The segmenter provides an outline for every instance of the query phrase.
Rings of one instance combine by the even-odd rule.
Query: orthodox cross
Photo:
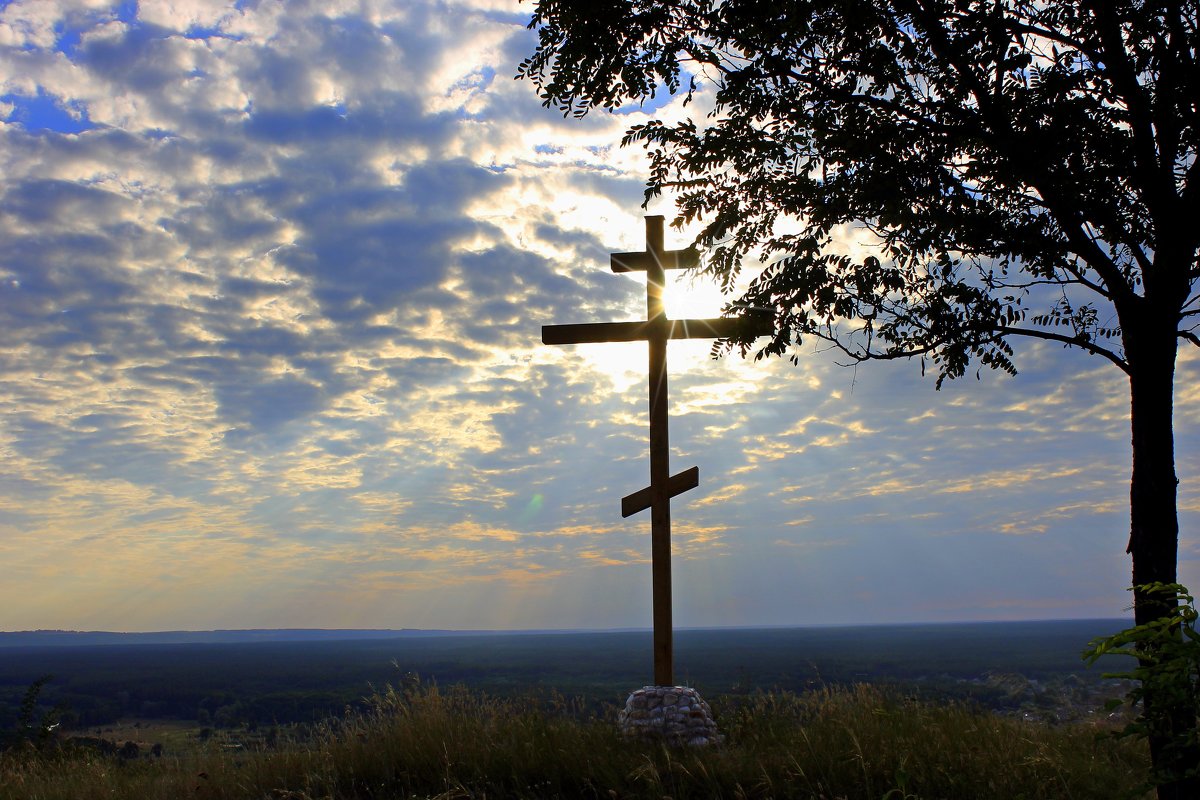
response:
[[[649,508],[651,512],[654,678],[656,685],[674,686],[670,562],[670,499],[699,485],[698,466],[670,476],[669,460],[666,345],[670,339],[727,338],[747,331],[759,336],[771,332],[770,320],[745,320],[730,318],[691,320],[668,320],[662,301],[666,269],[688,269],[699,265],[698,253],[694,248],[666,251],[663,245],[663,216],[647,216],[646,221],[646,251],[611,254],[610,265],[613,272],[646,271],[646,290],[647,318],[643,321],[573,324],[542,326],[542,342],[547,345],[647,341],[649,352],[649,391],[650,485],[621,499],[623,518]]]

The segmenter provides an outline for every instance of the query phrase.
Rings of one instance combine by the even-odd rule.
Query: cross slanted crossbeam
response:
[[[650,485],[621,499],[623,518],[649,508],[651,512],[653,612],[654,679],[656,685],[674,685],[670,561],[670,499],[699,485],[698,466],[670,476],[669,457],[666,346],[670,339],[725,338],[744,333],[763,335],[771,332],[770,320],[721,318],[688,320],[667,319],[663,303],[666,270],[695,267],[700,262],[695,248],[667,251],[663,245],[663,216],[645,217],[647,246],[644,252],[611,254],[610,266],[613,272],[645,271],[647,275],[646,291],[647,319],[642,321],[551,325],[542,328],[542,342],[547,345],[648,341],[649,358]]]

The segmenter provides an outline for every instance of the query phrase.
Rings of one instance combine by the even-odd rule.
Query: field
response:
[[[447,691],[412,683],[372,696],[367,708],[309,729],[306,739],[232,750],[215,740],[156,758],[99,757],[88,748],[0,753],[0,800],[164,800],[181,797],[310,800],[437,798],[792,798],[912,800],[916,798],[999,799],[1144,797],[1137,779],[1146,769],[1145,753],[1133,743],[1098,737],[1096,724],[1047,725],[998,716],[956,704],[929,704],[866,686],[798,694],[774,693],[714,704],[727,742],[717,747],[674,750],[631,743],[618,737],[610,714],[593,715],[579,705],[490,698],[462,689]]]

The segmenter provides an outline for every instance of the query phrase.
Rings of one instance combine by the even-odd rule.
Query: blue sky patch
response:
[[[57,37],[55,48],[74,60],[81,39],[82,29],[67,27],[61,24],[54,27]]]
[[[14,109],[8,116],[8,122],[21,124],[28,131],[48,130],[60,133],[77,133],[98,127],[90,121],[85,108],[76,103],[68,103],[64,106],[59,98],[39,92],[35,97],[11,94],[0,96],[0,101],[13,104]]]

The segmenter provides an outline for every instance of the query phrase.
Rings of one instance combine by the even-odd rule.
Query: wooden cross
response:
[[[665,270],[697,267],[699,260],[696,249],[665,251],[663,245],[663,216],[646,216],[646,251],[612,254],[610,264],[613,272],[647,271],[646,297],[647,315],[646,321],[552,325],[542,327],[542,343],[552,345],[591,343],[648,341],[649,357],[650,485],[621,499],[623,518],[646,509],[651,509],[654,675],[655,685],[673,686],[673,660],[670,558],[670,498],[698,486],[698,466],[672,476],[669,467],[666,343],[670,339],[726,338],[747,332],[760,336],[771,332],[771,320],[726,318],[693,320],[671,320],[666,317],[663,301]]]

